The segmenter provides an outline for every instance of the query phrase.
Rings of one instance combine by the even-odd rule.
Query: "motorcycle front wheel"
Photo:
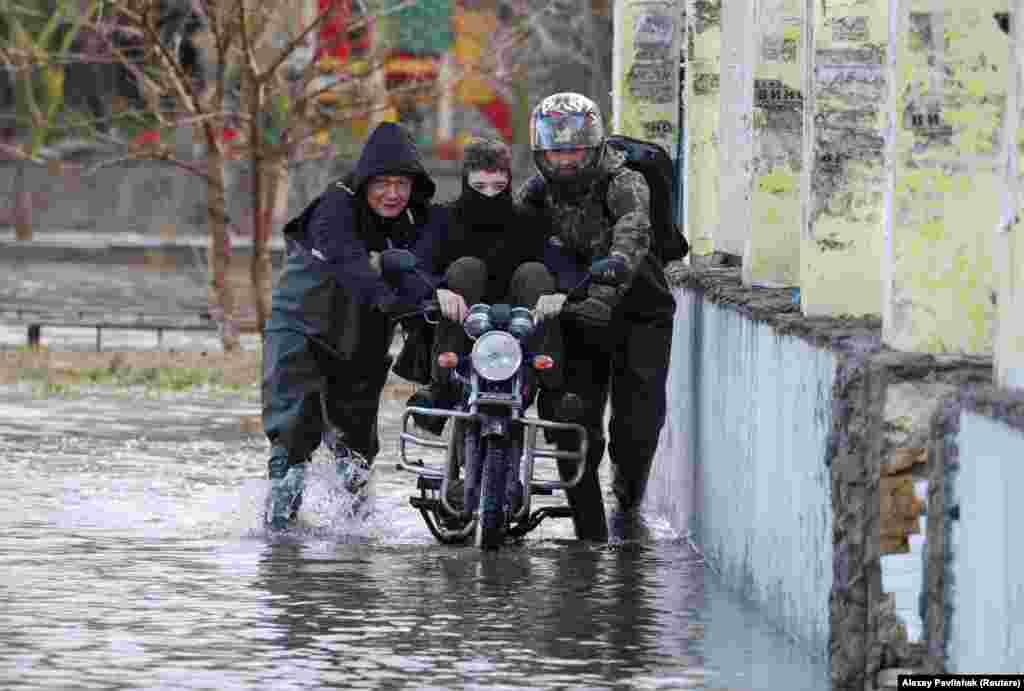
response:
[[[507,526],[507,478],[509,465],[510,447],[510,440],[497,437],[490,437],[483,441],[485,451],[481,476],[479,514],[476,531],[476,546],[481,549],[497,549],[503,544]]]

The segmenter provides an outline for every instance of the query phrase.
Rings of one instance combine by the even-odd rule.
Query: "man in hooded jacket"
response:
[[[471,346],[462,325],[470,307],[477,303],[495,304],[499,302],[533,309],[542,295],[554,293],[556,289],[554,276],[543,263],[547,233],[540,214],[514,203],[511,190],[511,152],[502,141],[475,137],[464,148],[461,194],[450,204],[451,214],[449,232],[429,252],[429,273],[441,277],[435,293],[442,312],[433,340],[430,381],[407,401],[410,406],[451,409],[457,403],[458,388],[438,363],[437,356],[443,352],[465,353]],[[446,422],[444,417],[413,416],[418,426],[440,435]],[[557,372],[547,372],[541,385],[553,386]],[[535,337],[537,345],[544,343],[545,333],[539,330]]]
[[[377,423],[380,396],[392,362],[389,353],[396,316],[414,310],[433,288],[433,278],[407,273],[390,282],[380,271],[380,253],[390,248],[406,248],[423,257],[446,225],[447,212],[429,203],[436,190],[408,133],[398,124],[383,123],[370,135],[354,171],[343,181],[336,182],[285,228],[288,256],[272,298],[272,310],[264,338],[263,426],[271,445],[269,476],[271,483],[267,519],[272,529],[284,529],[297,512],[304,483],[305,464],[325,437],[333,448],[340,476],[347,489],[357,496],[368,481],[371,463],[379,450]]]

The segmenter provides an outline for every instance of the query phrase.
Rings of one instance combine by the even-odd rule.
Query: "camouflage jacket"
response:
[[[651,247],[650,190],[642,174],[626,168],[624,154],[607,147],[599,174],[586,190],[570,199],[560,198],[558,191],[538,174],[526,181],[516,193],[517,202],[543,210],[551,221],[554,240],[568,252],[587,264],[596,257],[617,256],[627,262],[630,278],[644,262]],[[632,278],[616,288],[602,285],[592,285],[588,294],[614,304],[628,291]]]

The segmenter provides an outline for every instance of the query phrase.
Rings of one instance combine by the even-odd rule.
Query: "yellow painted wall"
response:
[[[993,346],[992,237],[999,220],[1002,187],[1000,122],[1004,111],[1008,82],[1009,40],[992,19],[993,12],[1006,10],[1006,0],[973,0],[970,6],[950,0],[944,6],[918,1],[895,0],[903,30],[899,31],[891,77],[896,80],[895,181],[887,241],[886,277],[888,293],[883,316],[883,341],[896,349],[942,353],[991,354]],[[914,115],[924,118],[915,124]]]
[[[677,0],[626,0],[616,4],[615,73],[616,77],[614,129],[618,133],[655,142],[661,145],[671,156],[675,157],[679,123],[679,58],[680,12]]]
[[[883,302],[882,275],[884,252],[884,214],[886,181],[884,137],[888,118],[885,58],[889,41],[888,10],[889,0],[872,0],[850,8],[829,0],[808,3],[813,25],[813,58],[805,61],[805,83],[813,101],[806,122],[809,149],[805,164],[805,221],[801,238],[800,259],[801,308],[806,316],[823,316],[881,314]]]
[[[746,284],[778,287],[798,285],[799,275],[801,204],[800,195],[800,176],[803,154],[803,105],[792,96],[803,91],[801,64],[803,51],[803,0],[765,0],[758,4],[754,30],[757,34],[752,59],[757,62],[754,73],[753,144],[751,203],[751,227],[743,261],[743,277]]]
[[[1004,136],[1010,144],[1007,148],[1007,177],[1002,219],[995,238],[994,253],[994,264],[997,276],[997,306],[996,310],[994,374],[998,384],[1007,387],[1024,388],[1024,283],[1024,210],[1024,172],[1020,169],[1024,157],[1024,95],[1024,23],[1018,22],[1014,28],[1017,45],[1011,45],[1011,77]],[[1019,17],[1024,10],[1024,0],[1012,0],[1012,11]]]
[[[1022,237],[1022,226],[1019,222],[1010,232],[1000,234],[996,239],[996,253],[998,273],[997,295],[998,299],[995,353],[995,377],[1000,386],[1024,388],[1024,302],[1024,241]]]
[[[686,113],[689,153],[687,182],[687,231],[694,256],[709,255],[716,250],[715,237],[720,220],[719,207],[719,131],[721,60],[721,0],[703,2],[699,11],[694,0],[687,0],[688,35],[692,37],[686,79],[688,93]]]

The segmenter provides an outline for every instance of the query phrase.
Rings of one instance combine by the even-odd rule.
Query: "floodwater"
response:
[[[119,392],[95,387],[73,396],[43,398],[29,385],[0,388],[0,456],[5,477],[0,485],[0,689],[621,689],[828,690],[825,668],[768,627],[759,615],[725,593],[688,543],[652,516],[652,539],[642,543],[596,546],[574,542],[568,522],[549,521],[517,545],[494,554],[436,544],[407,500],[414,481],[395,469],[397,402],[385,406],[384,451],[377,461],[371,514],[353,519],[333,495],[332,475],[324,456],[315,457],[298,529],[270,538],[262,527],[266,449],[265,439],[243,433],[238,419],[258,413],[258,401],[244,394]]]

